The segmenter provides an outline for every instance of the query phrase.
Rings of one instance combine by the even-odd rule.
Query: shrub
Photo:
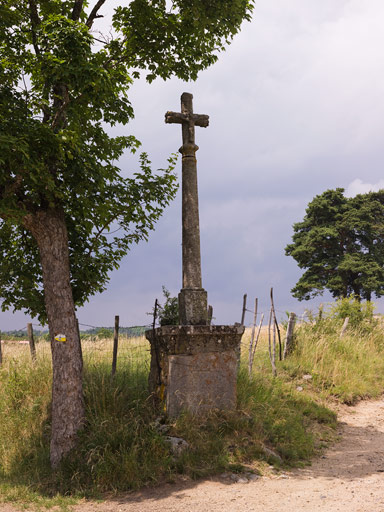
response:
[[[348,316],[350,325],[356,327],[364,321],[373,321],[373,314],[375,307],[374,303],[368,301],[363,303],[357,300],[355,296],[351,294],[351,296],[337,300],[331,308],[329,315],[330,317],[343,320]]]
[[[171,297],[170,293],[165,286],[162,286],[163,294],[164,298],[166,299],[163,305],[158,304],[158,310],[157,315],[161,326],[168,325],[179,325],[179,320],[178,297]]]

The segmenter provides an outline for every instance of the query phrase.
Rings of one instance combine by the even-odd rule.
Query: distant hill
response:
[[[130,327],[119,327],[119,334],[124,336],[131,337],[138,337],[143,336],[145,332],[151,326],[132,326]],[[22,330],[17,330],[1,331],[1,335],[3,339],[27,339],[28,334],[26,329],[20,329]],[[114,327],[97,327],[85,330],[81,329],[80,331],[82,335],[86,335],[95,336],[100,333],[105,333],[109,332],[113,336]],[[34,329],[34,335],[37,337],[43,336],[48,333],[48,329]]]
[[[137,326],[125,327],[121,326],[119,329],[119,334],[129,337],[136,337],[143,336],[145,332],[151,326]],[[101,326],[103,327],[98,327],[90,329],[84,330],[81,329],[81,334],[92,335],[97,335],[101,332],[102,333],[109,332],[112,336],[114,331],[114,327],[107,327]]]

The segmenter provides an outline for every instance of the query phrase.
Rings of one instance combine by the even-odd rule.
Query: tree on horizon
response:
[[[353,295],[358,300],[371,300],[373,293],[378,297],[384,295],[384,190],[362,194],[349,198],[345,197],[343,187],[332,190],[328,190],[317,196],[309,203],[303,220],[293,225],[294,232],[291,243],[286,246],[285,253],[295,259],[301,269],[305,269],[304,273],[291,291],[293,296],[301,300],[308,300],[323,293],[326,288],[334,298],[343,298]]]

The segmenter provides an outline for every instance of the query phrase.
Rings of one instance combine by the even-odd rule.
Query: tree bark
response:
[[[52,209],[25,216],[24,226],[30,230],[39,247],[42,268],[45,302],[51,341],[53,375],[52,392],[52,423],[50,453],[51,467],[56,468],[64,456],[75,446],[79,430],[84,426],[85,414],[82,384],[82,357],[80,341],[76,321],[75,309],[70,281],[70,272],[68,242],[68,237],[64,214],[59,209]],[[54,338],[59,334],[65,336],[65,341],[59,341]]]

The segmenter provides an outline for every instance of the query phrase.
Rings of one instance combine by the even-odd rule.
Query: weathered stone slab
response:
[[[169,355],[168,360],[168,376],[169,382],[166,399],[166,408],[168,415],[172,417],[176,416],[185,409],[191,412],[200,414],[213,409],[233,409],[236,405],[236,382],[237,360],[234,350],[222,352],[204,353],[189,355]]]
[[[239,325],[231,326],[180,326],[164,326],[146,332],[146,336],[151,344],[151,366],[149,380],[150,389],[164,405],[168,415],[177,416],[183,409],[187,409],[194,413],[203,413],[211,409],[233,409],[236,405],[237,360],[236,354],[245,328]]]

